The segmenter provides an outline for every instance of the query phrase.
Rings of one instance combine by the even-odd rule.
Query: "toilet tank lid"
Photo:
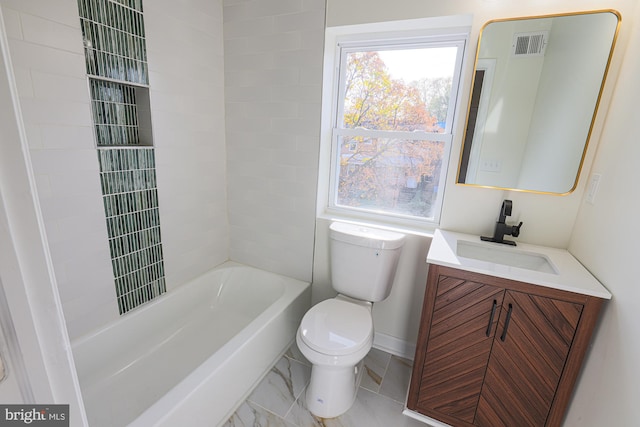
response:
[[[382,249],[395,249],[401,247],[404,243],[405,235],[401,233],[364,226],[355,224],[338,222],[333,222],[330,226],[330,238],[336,240],[360,246]]]

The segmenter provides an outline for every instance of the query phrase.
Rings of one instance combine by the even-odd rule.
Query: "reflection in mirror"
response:
[[[457,183],[545,193],[568,194],[575,189],[601,94],[618,30],[620,15],[614,11],[597,11],[593,12],[489,21],[481,31],[477,54],[475,72],[465,135],[458,174]]]

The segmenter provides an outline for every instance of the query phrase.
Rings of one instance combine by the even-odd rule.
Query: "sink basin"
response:
[[[541,272],[554,274],[558,274],[558,270],[549,259],[547,256],[533,252],[523,251],[513,247],[502,247],[497,244],[489,244],[477,243],[458,239],[456,247],[456,254],[460,257],[469,258],[514,267]]]

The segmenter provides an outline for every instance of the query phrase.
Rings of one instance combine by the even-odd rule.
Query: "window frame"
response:
[[[368,24],[345,27],[328,28],[325,43],[325,60],[323,90],[323,113],[321,133],[322,144],[318,198],[318,216],[370,221],[387,225],[431,230],[439,226],[444,198],[446,180],[449,170],[450,156],[455,135],[454,130],[459,119],[460,95],[465,58],[469,40],[470,26],[451,26],[433,29],[435,18],[422,19],[381,24]],[[404,48],[454,46],[458,48],[445,129],[444,133],[395,131],[359,130],[339,127],[343,119],[344,91],[344,80],[342,76],[347,54],[355,51],[401,49]],[[340,136],[386,137],[445,142],[437,194],[432,218],[421,218],[412,215],[337,205],[337,197],[339,173],[339,163],[338,156]],[[380,31],[380,27],[390,28],[410,28],[406,30],[390,31]],[[377,27],[378,31],[371,31]]]

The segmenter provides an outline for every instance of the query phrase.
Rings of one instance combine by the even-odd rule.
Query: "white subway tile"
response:
[[[324,27],[319,27],[319,28],[301,33],[301,49],[316,49],[324,47]]]
[[[259,117],[274,118],[286,118],[284,117],[292,118],[297,117],[299,113],[299,106],[294,103],[268,102],[262,103],[236,103],[228,102],[226,108],[226,113],[227,117],[242,117],[248,120]]]
[[[254,70],[266,70],[274,68],[277,64],[275,57],[272,53],[237,54],[233,52],[225,52],[224,65],[224,70],[227,72],[237,70],[253,69]]]
[[[34,98],[34,88],[30,70],[26,68],[18,67],[14,67],[13,72],[16,84],[18,95],[22,98]]]
[[[56,101],[79,102],[87,104],[90,102],[90,96],[86,78],[76,77],[69,77],[57,74],[46,73],[36,70],[31,73],[33,85],[33,89],[34,97],[37,98]]]
[[[278,100],[271,97],[272,89],[268,87],[227,87],[225,93],[226,100],[229,102],[269,102],[273,100]],[[281,90],[286,91],[286,87]]]
[[[22,99],[21,104],[22,110],[25,120],[38,125],[88,126],[92,124],[90,104],[88,103],[33,99]]]
[[[249,52],[258,52],[262,53],[267,52],[286,51],[299,49],[301,46],[301,35],[297,32],[290,32],[286,33],[280,33],[247,39],[247,48]]]
[[[154,1],[145,3],[145,23],[148,29],[160,21],[167,22],[167,13],[170,13],[171,21],[178,22],[185,26],[192,27],[203,32],[214,34],[219,33],[218,29],[222,24],[222,1],[202,1],[196,2],[192,0],[188,2],[181,2],[176,8],[176,2],[171,0]]]
[[[50,178],[49,175],[40,175],[38,174],[34,176],[37,190],[38,194],[38,197],[43,198],[48,198],[53,197],[54,194],[51,188]]]
[[[227,22],[232,22],[239,21],[248,17],[250,17],[249,13],[249,9],[250,5],[246,3],[240,2],[236,2],[232,4],[225,3],[223,9],[223,20],[225,27],[227,24]]]
[[[88,215],[104,215],[104,207],[101,199],[101,195],[96,194],[91,196],[81,195],[77,196],[57,195],[49,199],[41,199],[41,205],[42,211],[44,216],[52,220],[69,217],[74,215],[83,210]]]
[[[119,317],[117,304],[115,298],[115,290],[112,290],[113,296],[109,299],[106,298],[98,299],[95,293],[73,300],[63,302],[63,309],[69,335],[72,340],[90,332],[106,324],[111,321],[115,320]],[[105,284],[105,287],[95,286],[97,290],[107,289]]]
[[[275,17],[271,16],[259,17],[261,18],[244,19],[236,21],[229,18],[224,25],[224,38],[228,39],[257,37],[261,37],[267,35],[272,34],[276,31],[275,22]],[[227,14],[227,10],[225,10],[225,17]]]
[[[285,101],[305,103],[317,103],[321,95],[321,87],[314,85],[298,85],[287,87],[281,86],[271,87],[272,98],[274,101],[287,102]]]
[[[31,158],[34,172],[40,174],[54,174],[62,172],[69,173],[85,172],[94,173],[98,173],[99,169],[96,151],[91,149],[85,150],[31,150]]]
[[[320,15],[324,16],[325,14],[326,0],[302,0],[303,6],[303,10],[308,11],[314,11],[319,12]]]
[[[247,12],[250,17],[270,16],[274,16],[286,14],[290,14],[302,11],[303,5],[301,0],[263,0],[250,3],[247,8]]]
[[[75,126],[53,125],[40,125],[42,147],[46,149],[71,149],[88,150],[95,147],[95,139],[93,126]]]
[[[315,118],[311,119],[303,118],[273,118],[271,120],[273,129],[282,129],[297,135],[312,136],[319,136],[319,120]]]
[[[27,144],[30,149],[40,149],[44,148],[42,138],[41,126],[35,123],[25,120],[25,129]],[[24,114],[23,117],[24,120]]]
[[[7,37],[17,39],[23,39],[22,26],[20,19],[19,11],[13,9],[4,7],[2,12],[4,19],[5,29]]]
[[[59,266],[68,269],[75,267],[80,268],[90,263],[97,263],[110,264],[110,258],[106,225],[100,230],[91,232],[84,236],[77,237],[78,240],[74,240],[70,235],[68,239],[52,239],[50,246],[51,253],[54,266]],[[45,224],[47,230],[47,234],[56,237],[61,233],[58,229],[58,219],[54,218],[46,221]],[[89,216],[99,218],[99,213],[95,212]],[[78,215],[69,214],[64,218],[71,218]],[[105,275],[100,275],[100,281]],[[112,274],[107,275],[112,277]]]
[[[80,24],[77,5],[76,1],[62,0],[1,0],[3,10],[9,8],[23,12],[65,25],[73,27],[80,28]]]
[[[306,7],[305,10],[301,12],[277,16],[274,17],[274,24],[276,29],[283,32],[296,31],[305,32],[317,29],[324,30],[324,22],[325,20],[324,13],[320,13],[316,10],[306,10]]]
[[[303,66],[298,69],[300,74],[300,84],[303,85],[318,85],[318,86],[322,85],[322,68],[318,67]]]
[[[286,51],[280,51],[274,52],[274,60],[280,67],[285,68],[293,67],[297,68],[312,67],[322,67],[322,54],[319,54],[318,49],[298,49],[300,50]]]
[[[75,53],[84,53],[82,37],[79,25],[71,27],[61,23],[26,13],[21,13],[22,30],[25,41]]]
[[[24,69],[37,70],[54,74],[59,74],[71,77],[85,77],[86,73],[84,53],[80,52],[73,52],[57,49],[20,40],[10,40],[10,47],[13,66]]]
[[[62,170],[46,175],[48,184],[51,192],[56,195],[63,194],[67,194],[73,196],[90,196],[101,195],[100,178],[97,170],[77,171],[68,171]],[[46,198],[42,194],[41,197]]]

